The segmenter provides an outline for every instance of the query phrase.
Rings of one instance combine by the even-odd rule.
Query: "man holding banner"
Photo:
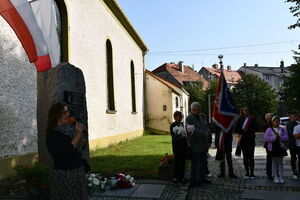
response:
[[[220,163],[221,172],[219,177],[225,177],[225,155],[226,153],[226,158],[229,170],[229,177],[233,178],[237,178],[233,172],[232,159],[232,154],[231,156],[232,148],[232,133],[235,124],[238,117],[237,113],[237,109],[234,103],[226,82],[224,75],[222,70],[219,78],[218,85],[214,101],[212,118],[214,123],[218,128],[216,136],[217,151],[216,160],[222,161]]]

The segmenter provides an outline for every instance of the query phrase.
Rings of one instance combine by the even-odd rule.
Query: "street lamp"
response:
[[[222,63],[223,55],[221,54],[219,55],[218,56],[218,57],[220,61],[219,64],[220,62],[220,69],[223,70],[223,61]]]

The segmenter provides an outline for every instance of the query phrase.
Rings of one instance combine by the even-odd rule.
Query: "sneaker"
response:
[[[209,178],[213,177],[212,176],[212,174],[211,175],[210,173],[205,175]]]
[[[294,180],[298,180],[298,176],[297,175],[293,175],[292,178]]]
[[[253,173],[251,176],[250,174],[250,179],[254,180],[256,177]]]
[[[280,181],[278,177],[274,177],[274,183],[279,183]]]
[[[279,182],[283,184],[284,183],[286,182],[281,178],[280,177]]]
[[[249,180],[250,179],[249,175],[245,175],[244,178],[244,180]]]

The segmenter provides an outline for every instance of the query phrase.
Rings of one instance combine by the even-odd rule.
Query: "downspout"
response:
[[[146,120],[147,116],[146,114],[147,112],[146,106],[147,104],[146,89],[146,82],[145,67],[145,56],[147,52],[147,50],[143,52],[143,92],[142,99],[143,115],[143,128],[145,132],[146,128],[146,124],[147,118]]]

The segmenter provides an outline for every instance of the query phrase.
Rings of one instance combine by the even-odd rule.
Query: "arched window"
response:
[[[179,101],[177,95],[175,99],[176,107],[177,109],[179,106]]]
[[[132,60],[130,66],[131,64],[131,89],[132,105],[132,112],[135,113],[136,111],[136,98],[135,83],[135,73],[134,64]]]
[[[61,62],[68,62],[69,58],[68,49],[68,18],[66,6],[63,0],[54,0],[53,3],[53,10],[55,17],[56,30],[57,30],[59,40],[60,44],[61,52]]]
[[[114,84],[113,67],[113,59],[112,46],[110,40],[107,40],[106,43],[106,52],[107,70],[107,86],[108,104],[108,111],[115,111],[115,107],[114,92]]]

